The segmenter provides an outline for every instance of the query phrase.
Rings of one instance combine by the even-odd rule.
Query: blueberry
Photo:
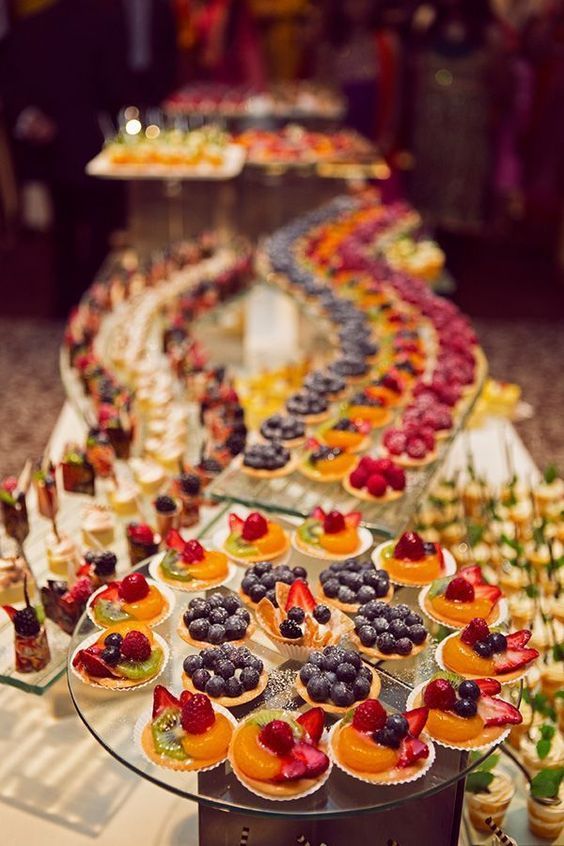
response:
[[[354,604],[356,599],[354,592],[348,586],[340,585],[338,592],[337,597],[339,601],[345,604]]]
[[[273,588],[268,590],[267,589],[266,597],[274,606],[276,608],[278,607],[278,603],[276,597],[275,589]]]
[[[211,679],[211,675],[209,671],[203,668],[199,668],[193,675],[191,681],[195,688],[200,691],[204,691],[208,682]]]
[[[191,637],[196,640],[205,640],[207,637],[210,630],[210,625],[208,620],[204,618],[198,618],[190,623],[188,629]]]
[[[403,656],[407,656],[411,653],[413,648],[413,644],[411,640],[407,637],[403,637],[396,640],[395,649],[396,653]]]
[[[305,613],[303,609],[299,607],[291,607],[287,612],[287,618],[295,622],[299,625],[303,623],[305,619]]]
[[[389,582],[379,579],[375,588],[377,597],[380,598],[387,596],[389,589]]]
[[[258,686],[260,677],[260,673],[255,669],[250,667],[246,667],[241,671],[239,679],[242,686],[245,691],[252,690]]]
[[[336,683],[339,679],[338,678],[336,672],[330,671],[325,671],[323,674],[326,679],[330,685],[331,686]]]
[[[375,742],[383,746],[396,749],[400,747],[400,739],[395,732],[386,727],[385,727],[374,732],[373,737]]]
[[[228,679],[225,683],[225,694],[227,697],[234,698],[241,696],[243,692],[243,687],[241,681],[234,676]]]
[[[214,624],[209,627],[208,635],[208,639],[210,643],[219,644],[223,642],[225,638],[226,634],[226,629],[224,625],[218,624]]]
[[[292,572],[295,577],[298,578],[306,580],[307,578],[307,572],[305,568],[301,566],[296,566],[292,568]]]
[[[196,610],[188,608],[183,614],[183,620],[185,627],[189,627],[190,623],[196,619],[197,619],[198,615]]]
[[[208,681],[205,687],[205,692],[208,696],[213,697],[222,697],[225,693],[225,683],[224,679],[220,676],[212,676]]]
[[[276,577],[274,573],[270,572],[264,574],[260,579],[260,584],[265,588],[267,592],[275,587],[276,581]]]
[[[331,610],[325,605],[316,605],[313,610],[313,616],[318,623],[323,624],[328,623],[331,617]]]
[[[388,606],[377,600],[371,600],[362,607],[361,611],[365,616],[371,620],[381,616],[386,617],[386,619],[389,610]]]
[[[397,639],[407,637],[407,633],[408,629],[403,620],[397,619],[392,621],[389,625],[389,630],[392,635]]]
[[[353,665],[347,662],[343,662],[338,665],[336,670],[336,674],[339,681],[349,682],[353,682],[355,679],[357,674],[356,669]]]
[[[405,619],[412,612],[408,605],[404,604],[399,604],[396,608],[397,614],[400,619]]]
[[[461,699],[469,699],[474,701],[479,699],[480,695],[480,689],[478,685],[475,681],[470,680],[466,680],[461,682],[458,688],[458,693]]]
[[[384,632],[378,636],[376,641],[376,645],[379,651],[384,654],[391,654],[395,651],[396,643],[395,639],[390,632]]]
[[[111,633],[104,639],[104,643],[106,647],[120,647],[123,639],[121,634],[117,633]]]
[[[239,606],[233,614],[241,618],[249,625],[251,618],[249,611],[245,608],[239,605]]]
[[[231,646],[233,651],[228,656],[229,658],[237,669],[241,669],[246,665],[246,661],[248,656],[246,652],[243,651],[244,648],[238,648],[228,643],[223,646]]]
[[[477,711],[477,704],[475,700],[468,698],[460,698],[454,704],[453,709],[458,716],[466,718],[470,718],[476,715]]]
[[[325,669],[325,656],[323,652],[317,650],[310,653],[308,657],[308,663],[312,664],[322,669]]]
[[[415,612],[411,612],[407,616],[404,621],[408,627],[416,625],[421,625],[423,621],[421,616]]]
[[[353,692],[355,700],[364,700],[369,696],[371,688],[371,681],[364,677],[359,675],[354,682],[353,688]]]
[[[355,630],[358,631],[362,626],[367,625],[371,625],[371,621],[365,616],[361,614],[354,616],[354,620]]]
[[[402,615],[398,612],[396,607],[389,607],[385,616],[387,616],[388,621],[391,622],[394,620],[400,620]]]
[[[271,562],[257,562],[252,568],[255,574],[260,577],[264,575],[272,569],[272,565]]]
[[[362,576],[364,584],[371,587],[376,588],[380,577],[377,571],[371,568],[368,568],[363,571]]]
[[[490,658],[493,653],[492,647],[488,639],[482,641],[478,641],[474,643],[473,648],[477,655],[481,656],[479,657]]]
[[[363,664],[359,670],[358,675],[358,677],[364,678],[372,682],[372,673],[369,667]]]
[[[229,615],[234,614],[241,605],[239,598],[233,594],[229,594],[224,597],[223,603],[223,607],[228,614]]]
[[[208,602],[203,602],[203,603],[191,608],[192,614],[193,619],[203,618],[207,618],[212,610],[212,605]]]
[[[245,637],[247,626],[246,622],[240,615],[235,615],[228,617],[223,628],[225,635],[225,639],[230,641],[235,640],[239,640]]]
[[[323,591],[325,595],[329,598],[336,598],[339,592],[340,588],[340,584],[337,579],[332,578],[323,583]]]
[[[332,579],[333,575],[332,571],[328,569],[321,571],[319,578],[321,584],[325,584],[328,581]]]
[[[313,676],[318,675],[322,672],[319,666],[313,664],[309,662],[303,665],[299,673],[299,677],[302,683],[307,686],[309,681]]]
[[[339,654],[336,655],[331,653],[325,656],[324,661],[324,670],[332,672],[336,672],[337,668],[341,662]]]
[[[357,593],[357,601],[362,604],[372,600],[372,599],[376,598],[376,590],[372,586],[366,585],[362,585]]]
[[[256,603],[260,602],[266,595],[267,591],[266,587],[260,583],[257,583],[250,588],[249,592],[249,596],[252,601]]]
[[[206,608],[208,613],[211,607],[206,599],[202,597],[196,597],[189,601],[189,608],[193,609],[197,609]]]
[[[377,617],[372,621],[372,625],[375,629],[378,634],[380,634],[389,629],[390,625],[387,620],[383,617]]]
[[[363,582],[362,575],[358,572],[350,571],[346,574],[347,580],[343,583],[352,590],[356,594],[363,586]]]
[[[191,677],[195,671],[203,667],[203,661],[201,655],[190,655],[185,658],[183,664],[183,669],[187,676]]]
[[[292,639],[298,639],[303,636],[303,632],[299,625],[295,622],[288,619],[286,619],[281,622],[280,627],[280,635],[285,638]]]
[[[507,638],[501,633],[493,633],[488,636],[487,640],[491,647],[493,653],[499,653],[505,651],[507,648]]]
[[[277,581],[283,583],[290,585],[295,581],[294,577],[291,571],[286,571],[279,573],[277,577]]]
[[[231,660],[223,659],[218,661],[215,668],[216,673],[226,680],[231,677],[235,674],[235,665]]]
[[[259,674],[263,672],[264,668],[264,664],[262,660],[253,655],[250,655],[246,662],[246,667],[250,668],[255,669],[259,672]]]
[[[202,661],[202,666],[209,669],[214,667],[217,661],[221,659],[222,653],[220,649],[216,648],[209,648],[203,650],[200,654]]]
[[[427,634],[425,627],[420,624],[412,625],[407,627],[407,637],[416,645],[420,645],[426,640]]]
[[[376,641],[377,633],[374,627],[370,625],[365,625],[360,628],[358,632],[359,639],[364,646],[368,647],[372,647]],[[381,634],[380,637],[384,637]]]
[[[330,695],[334,704],[340,707],[350,707],[354,702],[354,694],[352,688],[343,682],[338,680],[331,688]]]
[[[317,674],[310,678],[307,684],[307,692],[310,699],[315,702],[325,702],[328,698],[330,694],[330,686],[325,677],[321,674]]]
[[[345,650],[343,658],[345,663],[349,663],[357,670],[359,670],[362,664],[360,656],[358,652],[351,650]]]
[[[247,574],[243,579],[241,583],[241,587],[244,593],[248,595],[250,594],[250,590],[260,582],[257,577],[251,574]]]
[[[387,717],[385,726],[393,731],[401,738],[408,734],[409,726],[407,719],[401,714],[395,714]]]
[[[120,650],[119,646],[111,645],[106,645],[101,654],[101,659],[110,665],[116,665],[120,660]]]
[[[217,592],[207,599],[208,603],[212,609],[215,608],[219,608],[223,606],[223,602],[224,598],[223,594]]]
[[[227,611],[222,607],[218,607],[212,609],[209,615],[209,622],[213,625],[218,624],[223,625],[229,616]]]

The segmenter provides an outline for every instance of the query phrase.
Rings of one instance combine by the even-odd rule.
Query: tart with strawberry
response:
[[[307,441],[305,454],[298,466],[301,473],[315,481],[328,482],[339,481],[350,472],[356,463],[355,456],[339,447],[331,447],[322,445],[315,439],[311,438]]]
[[[208,550],[197,540],[193,539],[185,541],[177,530],[170,530],[165,539],[167,550],[164,556],[154,558],[149,567],[151,575],[156,579],[178,590],[194,592],[216,587],[224,583],[228,579],[230,574],[229,562],[227,555],[220,551]]]
[[[179,771],[195,771],[211,769],[226,760],[236,723],[235,719],[222,707],[212,703],[206,695],[185,690],[177,697],[163,686],[157,685],[153,692],[153,704],[150,719],[142,718],[139,727],[139,739],[143,755],[156,765]]]
[[[365,389],[366,394],[371,397],[376,397],[382,399],[387,406],[393,407],[400,404],[405,394],[405,387],[404,383],[398,376],[391,372],[387,372],[382,375],[368,384]]]
[[[281,581],[275,584],[276,605],[265,597],[256,606],[256,619],[261,627],[282,653],[298,660],[305,660],[310,651],[336,644],[350,633],[353,627],[352,621],[340,610],[318,603],[307,584],[301,579],[296,579],[291,586]]]
[[[292,536],[292,544],[301,552],[311,557],[333,560],[342,560],[359,555],[366,551],[372,544],[372,536],[368,530],[359,528],[361,516],[360,512],[351,512],[344,514],[335,510],[327,513],[318,505],[310,515],[295,531]]]
[[[163,669],[168,659],[168,648],[164,640],[147,626],[141,623],[127,621],[114,624],[109,628],[86,639],[86,645],[78,648],[71,659],[71,665],[74,672],[84,682],[97,687],[120,690],[132,688],[145,684],[158,676]]]
[[[460,570],[454,577],[438,579],[420,593],[419,600],[420,607],[433,620],[451,628],[463,629],[473,618],[484,618],[488,625],[500,624],[505,619],[507,608],[500,589],[496,586],[487,583],[479,566],[469,566]]]
[[[460,633],[456,632],[442,641],[437,650],[436,661],[447,671],[451,671],[467,679],[478,679],[483,677],[496,678],[503,684],[513,682],[521,678],[532,664],[539,656],[539,652],[527,645],[533,633],[524,629],[506,635],[489,627],[484,618],[474,618]]]
[[[434,747],[426,735],[422,735],[428,716],[428,708],[422,707],[402,713],[388,715],[378,699],[368,699],[346,714],[331,730],[329,741],[330,754],[337,766],[352,777],[374,784],[394,785],[412,781],[422,776],[430,768],[435,756]]]
[[[94,623],[103,628],[108,628],[116,623],[130,621],[139,621],[149,626],[157,626],[166,619],[174,606],[174,596],[168,589],[158,586],[154,581],[146,579],[141,572],[131,572],[122,579],[103,586],[93,593],[88,602],[88,614]]]
[[[291,800],[311,794],[320,788],[326,781],[331,771],[331,762],[326,752],[326,743],[323,737],[324,717],[322,708],[314,708],[302,714],[279,709],[266,709],[253,712],[236,727],[229,749],[229,761],[237,779],[252,792],[262,797],[273,800]]]
[[[371,441],[370,435],[372,428],[369,421],[355,420],[350,417],[340,417],[317,428],[316,437],[321,444],[332,448],[336,447],[350,453],[357,453],[369,448]]]
[[[452,748],[464,750],[477,750],[499,743],[509,732],[510,726],[522,723],[522,716],[517,708],[497,696],[501,689],[501,685],[496,679],[486,678],[475,680],[464,680],[457,676],[448,677],[438,676],[414,689],[408,700],[409,705],[416,708],[423,706],[428,709],[426,732],[438,743]]]
[[[370,456],[363,456],[349,475],[343,479],[342,484],[346,491],[357,498],[369,502],[378,502],[383,503],[395,501],[403,495],[407,483],[404,469],[387,458],[374,458]]]
[[[387,571],[393,583],[405,586],[414,587],[431,584],[434,580],[455,572],[456,565],[451,555],[438,544],[425,541],[416,532],[407,531],[396,541],[391,541],[381,544],[373,551],[372,558],[375,566]]]
[[[258,512],[252,512],[244,519],[232,512],[229,516],[229,533],[223,543],[223,551],[234,561],[245,564],[272,560],[283,555],[288,551],[290,544],[289,537],[281,526]]]
[[[387,429],[383,436],[381,447],[383,454],[402,466],[408,468],[415,468],[424,466],[435,461],[437,457],[435,431],[429,427],[410,421],[401,426],[394,426]]]
[[[380,428],[389,424],[392,417],[392,413],[387,402],[382,395],[378,395],[373,391],[370,393],[366,388],[355,393],[350,399],[346,410],[347,416],[355,420],[361,420],[366,422],[375,428]]]

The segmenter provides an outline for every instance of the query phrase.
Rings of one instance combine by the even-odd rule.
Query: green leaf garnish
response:
[[[564,767],[553,769],[544,769],[534,776],[532,780],[530,789],[531,795],[535,798],[557,798],[559,794],[560,786],[564,777]]]

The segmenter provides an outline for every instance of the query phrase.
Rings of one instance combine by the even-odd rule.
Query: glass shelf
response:
[[[414,783],[393,787],[374,787],[353,779],[335,768],[325,786],[311,797],[288,802],[274,802],[261,799],[249,792],[237,781],[227,763],[206,774],[174,772],[147,762],[133,742],[133,726],[142,712],[150,708],[152,700],[152,686],[121,693],[96,689],[83,683],[73,674],[69,672],[69,687],[74,704],[85,725],[108,753],[142,777],[176,794],[208,806],[229,811],[275,817],[330,818],[389,810],[413,799],[432,795],[456,783],[471,769],[466,754],[436,746],[436,760],[426,775]],[[269,683],[263,694],[252,703],[231,709],[238,719],[259,707],[288,707],[306,710],[305,705],[294,690],[293,679],[300,665],[281,657],[270,640],[257,628],[248,646],[264,661],[270,675]],[[427,679],[438,669],[433,659],[435,640],[419,656],[402,660],[375,663],[382,682],[381,700],[392,710],[403,710],[412,688]],[[183,642],[176,633],[178,622],[188,601],[186,594],[178,593],[175,613],[157,629],[171,647],[171,659],[157,682],[179,692],[183,658],[195,650]],[[306,566],[311,584],[315,582],[323,564],[293,551],[290,564]],[[93,623],[83,616],[73,636],[71,652],[94,630]],[[417,609],[417,590],[404,588],[397,591],[397,599]],[[224,591],[237,589],[245,569],[237,567],[237,573]],[[148,566],[140,565],[141,571],[146,572]],[[480,761],[490,753],[484,751]]]

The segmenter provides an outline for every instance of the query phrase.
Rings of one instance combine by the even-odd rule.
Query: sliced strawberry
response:
[[[474,587],[474,592],[476,599],[485,599],[492,603],[492,608],[502,595],[502,591],[497,586],[482,584]]]
[[[469,566],[461,569],[458,575],[461,576],[468,581],[474,586],[486,584],[483,575],[482,571],[480,566],[476,565],[474,566]]]
[[[362,516],[360,512],[356,511],[352,511],[345,515],[345,522],[348,528],[357,528],[360,522]]]
[[[180,695],[180,700],[179,698],[180,706],[182,707],[190,701],[194,695],[193,693],[187,690],[183,690]]]
[[[152,717],[154,719],[167,708],[181,708],[181,702],[162,685],[156,685],[153,692],[153,704]]]
[[[323,523],[325,517],[325,512],[321,506],[316,506],[311,513],[310,517]]]
[[[444,573],[445,567],[445,561],[443,552],[442,548],[439,544],[435,544],[435,553],[439,562],[440,571]]]
[[[539,653],[536,649],[530,648],[519,648],[509,649],[504,652],[494,655],[494,666],[497,674],[513,672],[525,666],[535,660],[539,657]]]
[[[532,636],[532,632],[528,630],[520,630],[510,634],[506,636],[507,643],[508,649],[514,649],[524,647],[528,642]]]
[[[182,553],[184,550],[186,543],[178,531],[172,528],[167,534],[165,538],[165,542],[166,546],[179,552]]]
[[[519,710],[509,703],[501,699],[482,694],[478,701],[478,714],[484,721],[485,727],[495,726],[516,725],[521,723],[523,718]]]
[[[236,534],[241,534],[244,524],[244,520],[234,513],[230,513],[228,520],[229,524],[230,532]]]
[[[497,679],[487,678],[477,679],[476,678],[475,682],[478,686],[480,690],[480,695],[484,695],[491,696],[498,694],[501,690],[501,684]]]
[[[317,449],[320,445],[320,442],[314,438],[312,437],[308,437],[310,438],[307,438],[305,446],[308,451],[313,451]]]
[[[410,766],[419,760],[428,758],[429,752],[429,748],[427,744],[421,741],[417,737],[405,736],[401,742],[399,752],[398,767],[403,768]]]
[[[299,758],[288,756],[287,758],[281,760],[281,769],[279,775],[273,780],[278,781],[294,781],[306,777],[307,768],[305,762]]]
[[[304,763],[306,768],[306,777],[311,778],[317,777],[327,770],[329,763],[329,759],[325,753],[313,745],[303,742],[298,742],[291,751],[291,757]]]
[[[316,707],[310,709],[298,717],[297,721],[307,733],[313,744],[317,744],[321,737],[324,726],[324,713],[322,707]]]
[[[89,648],[78,651],[73,663],[76,668],[82,666],[88,674],[93,677],[112,677],[115,675],[112,669],[100,656],[97,652],[93,652]]]
[[[317,603],[307,584],[301,579],[296,579],[291,586],[288,595],[286,606],[286,610],[293,607],[298,607],[307,612],[311,612]]]
[[[409,728],[409,734],[414,737],[418,737],[423,729],[428,718],[429,710],[427,707],[419,707],[421,708],[414,709],[404,713],[403,715],[407,720]]]

